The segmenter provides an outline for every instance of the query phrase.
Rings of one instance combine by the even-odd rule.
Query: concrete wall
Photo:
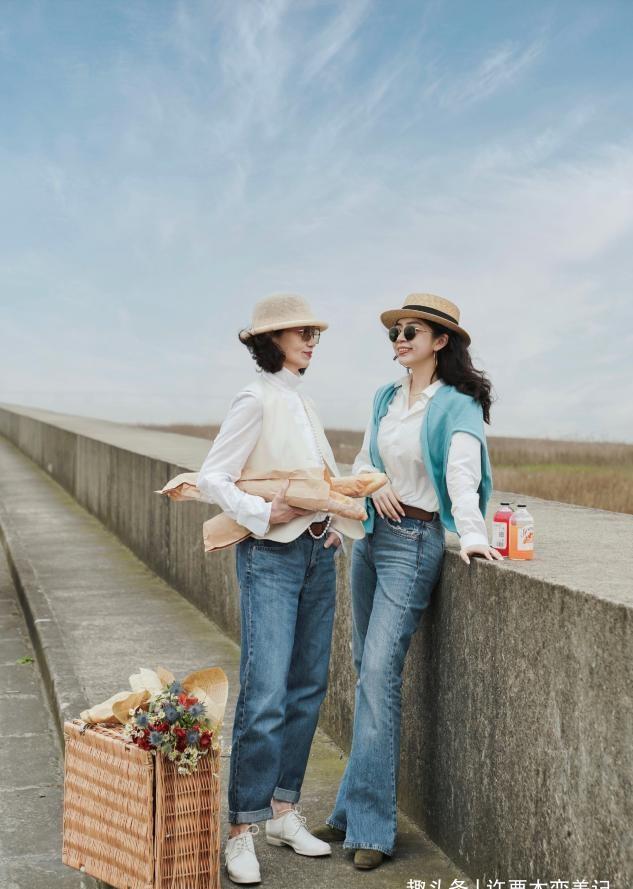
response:
[[[537,559],[531,563],[473,561],[469,569],[458,558],[454,535],[450,535],[442,576],[410,651],[404,678],[400,805],[420,823],[433,840],[474,877],[611,880],[611,886],[628,886],[633,875],[633,658],[633,517],[528,499],[537,524]],[[239,614],[233,550],[204,556],[200,526],[214,508],[173,502],[152,493],[179,472],[198,468],[209,447],[205,441],[10,405],[0,406],[0,431],[54,477],[138,555],[232,636],[239,637]],[[351,668],[348,553],[339,556],[338,599],[329,693],[322,711],[321,727],[348,750],[351,734],[355,677]]]

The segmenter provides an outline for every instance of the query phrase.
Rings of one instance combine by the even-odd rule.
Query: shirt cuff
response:
[[[483,546],[489,546],[489,542],[487,536],[484,535],[477,532],[469,532],[460,537],[460,547],[464,549],[470,546],[480,545]]]
[[[252,533],[258,536],[263,536],[269,529],[269,523],[272,503],[266,501],[261,498],[256,498],[262,500],[262,506],[261,511],[256,514],[252,511],[252,498],[250,504],[251,508],[247,510],[239,510],[236,521],[242,526],[245,527]]]

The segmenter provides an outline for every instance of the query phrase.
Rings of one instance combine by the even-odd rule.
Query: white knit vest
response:
[[[303,469],[314,465],[314,459],[304,439],[304,431],[298,425],[280,389],[261,376],[253,385],[257,387],[263,410],[263,420],[260,435],[243,468],[243,472],[260,472],[272,469],[290,470]],[[318,448],[332,476],[340,475],[330,446],[311,399],[300,395],[316,438]],[[263,535],[252,535],[260,539],[269,539],[280,542],[289,542],[297,538],[314,520],[314,513],[303,516],[299,516],[285,523],[271,525],[269,531]],[[364,537],[364,530],[361,522],[336,516],[337,530],[354,540]]]

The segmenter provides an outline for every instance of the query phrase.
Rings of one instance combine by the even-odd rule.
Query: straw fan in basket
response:
[[[64,722],[65,752],[63,839],[62,862],[119,889],[220,889],[220,763],[221,741],[219,737],[228,690],[226,675],[219,667],[192,672],[179,684],[169,671],[159,668],[155,671],[144,669],[129,678],[133,691],[120,692],[107,701],[81,714],[81,719]]]

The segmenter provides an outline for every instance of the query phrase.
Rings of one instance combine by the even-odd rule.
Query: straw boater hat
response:
[[[402,317],[415,317],[435,322],[457,333],[465,340],[468,346],[471,342],[470,337],[466,330],[459,326],[460,311],[457,305],[442,297],[427,293],[411,293],[405,298],[402,308],[385,311],[381,314],[380,319],[387,329],[391,327]]]
[[[294,294],[275,294],[256,302],[253,312],[252,326],[240,332],[239,336],[241,341],[246,342],[252,335],[297,327],[311,326],[324,330],[328,328],[328,324],[316,319],[309,305],[301,296]]]

